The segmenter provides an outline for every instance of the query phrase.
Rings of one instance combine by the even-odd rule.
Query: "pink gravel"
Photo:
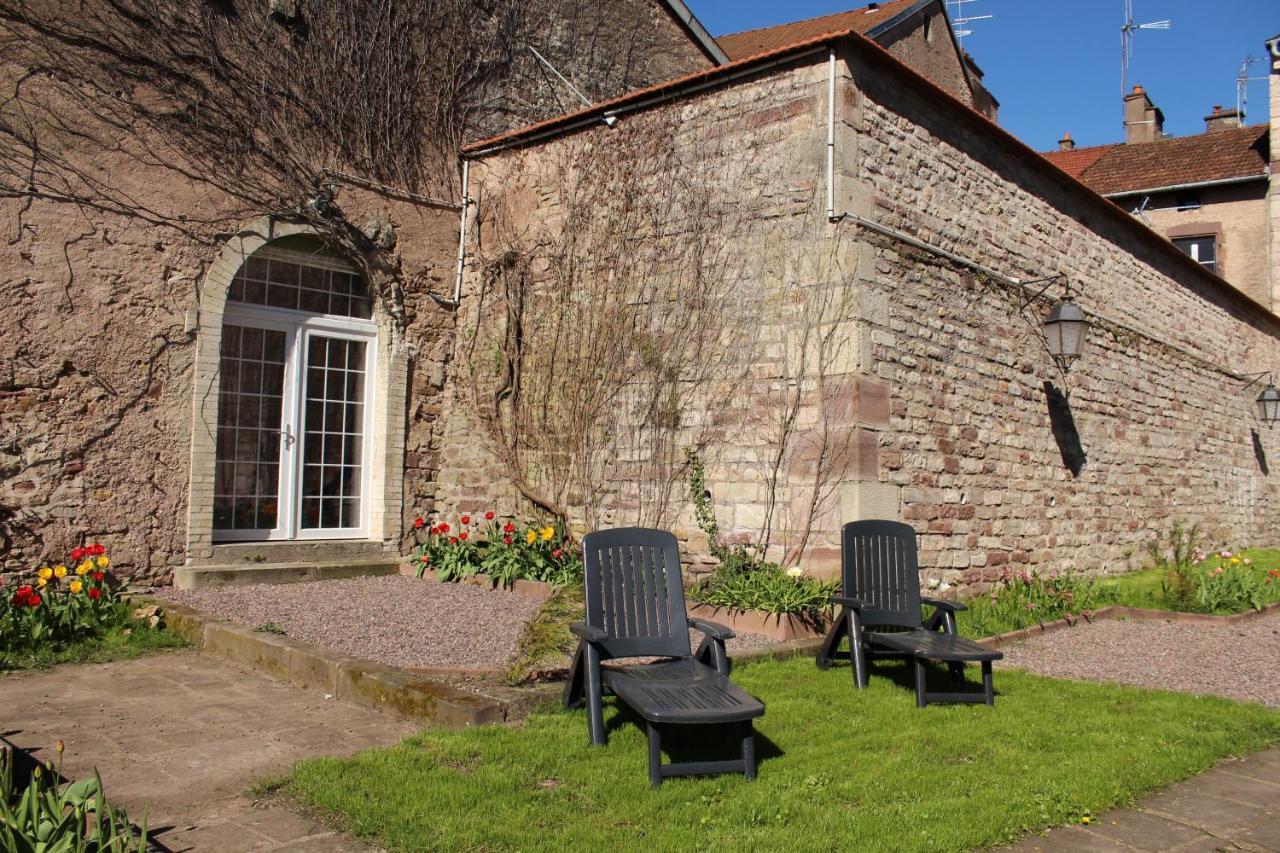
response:
[[[294,584],[229,586],[206,590],[186,591],[167,588],[156,591],[160,597],[254,628],[270,623],[283,629],[286,636],[351,656],[399,667],[501,669],[509,663],[524,625],[540,607],[541,599],[506,591],[392,575]]]
[[[504,591],[395,575],[289,584],[229,586],[195,591],[160,588],[155,595],[252,628],[270,624],[280,627],[288,637],[350,656],[403,668],[502,670],[510,663],[525,623],[536,613],[543,599]],[[754,634],[741,634],[726,643],[729,653],[772,644],[771,638]],[[700,633],[690,631],[694,645],[702,640]]]
[[[1280,708],[1280,613],[1252,620],[1231,625],[1196,624],[1118,620],[1106,620],[1044,635],[1006,647],[1004,664],[1049,676],[1113,682],[1200,694],[1213,694]]]

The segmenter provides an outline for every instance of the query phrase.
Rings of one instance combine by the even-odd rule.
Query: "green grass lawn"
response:
[[[80,639],[65,645],[52,645],[41,649],[36,653],[10,652],[0,649],[0,674],[6,671],[38,669],[65,663],[94,663],[133,658],[159,651],[186,647],[186,643],[179,635],[171,631],[135,625],[129,630],[130,625],[116,625],[96,636]]]
[[[1001,844],[1030,831],[1077,820],[1207,768],[1222,757],[1247,753],[1280,741],[1280,712],[1221,699],[1051,679],[996,669],[996,707],[934,705],[918,710],[903,667],[882,664],[867,691],[854,691],[847,666],[821,672],[807,658],[751,664],[736,671],[735,679],[767,704],[758,726],[759,779],[751,784],[739,776],[671,779],[656,791],[648,788],[644,732],[610,703],[605,715],[612,737],[607,749],[588,746],[584,711],[532,715],[522,726],[429,731],[389,748],[369,751],[347,759],[320,758],[298,764],[283,790],[349,832],[396,850],[459,849],[507,850],[615,848],[622,849],[953,850]]]

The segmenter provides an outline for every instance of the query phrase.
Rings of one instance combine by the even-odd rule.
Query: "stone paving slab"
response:
[[[295,687],[193,650],[105,664],[60,667],[47,671],[0,676],[0,733],[20,748],[40,748],[39,757],[51,758],[53,744],[60,737],[66,745],[63,773],[75,779],[99,769],[109,798],[138,820],[146,807],[150,828],[168,827],[158,839],[172,851],[359,851],[367,848],[279,805],[256,805],[245,793],[254,780],[286,772],[297,760],[318,755],[348,755],[367,748],[393,744],[419,728],[406,720]]]
[[[1116,809],[1104,814],[1087,826],[1072,826],[1056,829],[1007,849],[1019,853],[1064,853],[1068,851],[1128,851],[1173,851],[1191,853],[1202,851],[1254,851],[1258,853],[1280,853],[1280,748],[1247,757],[1225,761],[1212,770],[1149,795],[1131,809]]]

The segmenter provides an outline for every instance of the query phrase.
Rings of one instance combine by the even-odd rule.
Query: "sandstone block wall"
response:
[[[1064,272],[1094,323],[1085,357],[1064,377],[1054,368],[1040,336],[1040,319],[1060,287],[1033,303],[944,260],[846,222],[830,226],[823,215],[826,63],[819,58],[624,118],[615,130],[594,129],[488,157],[473,168],[489,206],[508,204],[533,223],[560,215],[564,189],[547,180],[547,166],[575,146],[647,167],[628,145],[625,130],[667,110],[683,129],[668,142],[713,175],[725,160],[758,164],[728,184],[751,226],[722,235],[738,256],[738,280],[759,298],[745,377],[738,394],[689,405],[689,420],[718,425],[702,435],[717,515],[728,539],[749,539],[770,531],[770,553],[824,573],[836,568],[839,524],[858,517],[899,517],[917,527],[926,571],[947,584],[980,584],[1008,565],[1113,569],[1134,564],[1176,520],[1199,525],[1211,539],[1236,544],[1276,544],[1277,497],[1270,470],[1280,446],[1253,413],[1257,387],[1245,391],[1236,376],[1280,365],[1278,321],[1145,233],[1144,227],[1036,161],[1036,155],[863,45],[841,51],[836,210],[868,217],[1024,281]],[[442,507],[489,500],[490,489],[460,488],[464,468],[442,461]],[[446,446],[461,446],[464,425],[456,374],[451,373]],[[820,351],[812,333],[814,305],[841,307],[818,318],[837,346]],[[686,503],[671,523],[695,551],[702,547]],[[618,482],[611,523],[632,523],[625,480]],[[463,314],[475,310],[482,277],[470,269]],[[467,466],[493,461],[481,445],[467,439]],[[790,419],[786,446],[772,429],[782,412]],[[706,139],[732,141],[708,151]]]

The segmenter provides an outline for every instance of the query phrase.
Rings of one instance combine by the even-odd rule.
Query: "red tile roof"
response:
[[[1047,159],[1100,194],[1109,195],[1181,185],[1266,175],[1268,125],[1257,125],[1189,136],[1162,139],[1146,143],[1104,145],[1067,152],[1048,152],[1044,154]]]
[[[1076,178],[1080,178],[1086,170],[1113,148],[1117,147],[1118,143],[1109,144],[1076,149],[1068,151],[1053,151],[1044,153],[1045,158],[1064,171]]]
[[[850,29],[864,35],[873,28],[903,12],[919,0],[894,0],[890,2],[872,4],[875,8],[865,7],[839,13],[720,36],[715,39],[731,60],[737,60],[751,55],[773,50],[823,34]]]

